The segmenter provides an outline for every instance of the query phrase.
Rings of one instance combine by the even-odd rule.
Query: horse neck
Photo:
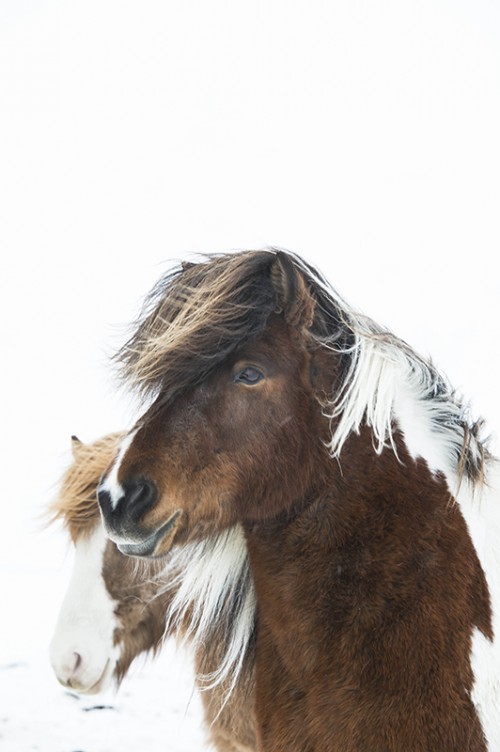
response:
[[[328,482],[291,514],[261,526],[246,526],[250,563],[257,593],[256,700],[263,749],[295,749],[289,739],[301,738],[304,749],[328,749],[345,752],[364,749],[398,752],[402,749],[482,752],[486,750],[479,721],[470,699],[473,683],[470,653],[474,626],[491,638],[491,611],[485,578],[458,506],[452,502],[444,477],[433,475],[424,460],[413,460],[396,434],[395,439],[399,460],[390,449],[376,455],[369,430],[364,429],[346,442],[338,464],[332,459]],[[287,709],[294,697],[296,724]],[[288,744],[275,744],[285,733]]]
[[[335,624],[339,633],[379,629],[392,611],[405,618],[414,609],[418,621],[423,599],[436,614],[436,630],[441,634],[456,623],[478,626],[487,635],[490,630],[490,612],[484,576],[458,506],[453,503],[444,477],[431,473],[425,461],[411,459],[400,436],[395,437],[398,455],[388,448],[379,455],[374,452],[370,429],[363,428],[359,435],[351,435],[338,462],[333,459],[321,487],[294,512],[261,526],[247,525],[246,530],[250,560],[259,604],[259,619],[268,626],[285,654],[290,637],[310,643],[312,636],[319,646],[330,644]],[[430,633],[423,615],[421,629]],[[442,611],[454,597],[447,614]],[[428,592],[422,600],[422,588]]]

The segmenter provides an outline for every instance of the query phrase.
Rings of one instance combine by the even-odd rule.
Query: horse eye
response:
[[[237,373],[234,377],[234,381],[237,383],[242,383],[248,385],[254,385],[261,381],[264,377],[264,374],[258,369],[249,365]]]

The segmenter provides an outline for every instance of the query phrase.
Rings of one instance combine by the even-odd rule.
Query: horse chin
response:
[[[109,659],[101,676],[96,683],[87,689],[83,690],[80,690],[83,694],[90,695],[101,693],[110,688],[112,684],[115,667],[114,663]]]
[[[180,525],[181,511],[176,511],[172,516],[151,535],[142,541],[127,543],[121,542],[117,543],[119,551],[125,555],[130,556],[148,558],[159,558],[168,554],[173,544],[176,533]]]
[[[111,658],[107,660],[103,670],[98,679],[93,683],[88,685],[76,677],[73,677],[68,679],[57,677],[60,684],[66,688],[69,688],[83,695],[94,695],[105,691],[110,688],[113,682],[113,678],[115,670],[115,660]]]

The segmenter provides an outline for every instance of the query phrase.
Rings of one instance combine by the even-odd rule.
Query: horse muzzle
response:
[[[127,481],[119,486],[108,482],[104,477],[97,491],[98,500],[107,536],[116,544],[121,553],[131,556],[146,557],[156,557],[164,555],[170,549],[181,513],[175,510],[160,526],[153,528],[143,521],[147,514],[154,509],[158,500],[157,487],[152,481],[142,478]]]

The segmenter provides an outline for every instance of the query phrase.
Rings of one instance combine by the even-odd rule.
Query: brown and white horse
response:
[[[294,255],[272,250],[209,257],[163,278],[152,292],[134,333],[120,354],[125,377],[148,401],[141,419],[123,441],[100,486],[99,501],[107,534],[124,554],[155,559],[242,527],[245,535],[237,542],[248,555],[257,597],[255,712],[258,750],[324,752],[498,752],[500,748],[500,516],[498,464],[480,439],[480,424],[471,423],[463,405],[437,370],[401,341],[349,307],[315,270]],[[247,633],[253,626],[253,610],[247,609]]]
[[[245,632],[231,636],[231,628],[243,620],[237,615],[241,606],[254,612],[253,588],[249,576],[245,548],[241,544],[241,532],[236,529],[203,544],[191,546],[161,561],[141,561],[121,554],[113,543],[105,538],[96,497],[96,489],[102,474],[115,456],[122,434],[111,434],[89,445],[73,440],[74,462],[63,478],[59,495],[52,509],[52,517],[63,519],[75,546],[75,564],[51,645],[51,661],[57,677],[63,685],[83,693],[92,694],[106,689],[112,681],[121,682],[135,657],[142,653],[159,651],[167,634],[193,644],[197,677],[205,712],[205,724],[210,740],[219,752],[253,752],[256,746],[253,710],[253,635]],[[232,581],[233,590],[223,587],[224,600],[217,597],[225,578]],[[202,576],[206,567],[221,578],[221,582]],[[244,615],[243,624],[253,629],[253,619]],[[203,609],[196,601],[201,589]]]

